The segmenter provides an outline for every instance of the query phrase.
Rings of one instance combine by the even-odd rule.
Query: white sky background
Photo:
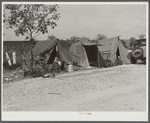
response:
[[[58,4],[59,7],[58,12],[59,12],[61,16],[60,20],[58,20],[57,25],[54,30],[49,28],[48,33],[43,35],[42,34],[35,38],[38,40],[46,40],[48,36],[49,35],[53,35],[60,39],[68,39],[72,36],[77,36],[82,37],[84,36],[89,38],[92,39],[96,38],[97,34],[103,34],[107,36],[107,38],[114,37],[120,35],[121,35],[121,39],[128,39],[132,37],[138,38],[138,35],[142,34],[146,34],[146,19],[148,19],[146,15],[146,4],[112,4],[106,3],[108,4],[104,4],[98,3],[100,4],[70,4]],[[4,29],[5,36],[3,36],[4,41],[11,41],[11,40],[15,41],[20,40],[20,41],[25,39],[26,38],[22,36],[16,37],[14,32],[10,29]]]

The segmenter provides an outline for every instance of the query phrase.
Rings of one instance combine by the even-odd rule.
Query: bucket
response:
[[[72,72],[73,71],[73,67],[70,63],[68,66],[68,72]]]

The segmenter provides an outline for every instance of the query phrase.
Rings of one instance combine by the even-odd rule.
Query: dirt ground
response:
[[[36,78],[23,80],[10,83],[3,83],[3,111],[145,111],[146,109],[146,65],[138,64],[140,65],[124,65],[115,67],[98,69],[93,69],[81,71],[72,72],[58,75],[54,78]]]

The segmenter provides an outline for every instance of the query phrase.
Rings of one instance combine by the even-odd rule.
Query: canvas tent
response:
[[[128,58],[127,59],[128,49],[125,48],[122,43],[120,39],[119,40],[119,36],[111,38],[108,39],[100,40],[98,40],[99,47],[98,45],[99,52],[100,51],[104,56],[104,54],[109,53],[109,61],[110,59],[113,63],[114,64],[117,59],[118,55],[119,56],[121,61],[122,61],[123,64],[129,64],[130,62]],[[105,57],[104,59],[106,59]]]
[[[55,39],[51,40],[43,41],[38,41],[36,45],[32,48],[33,58],[34,58],[39,55],[44,55],[46,60],[47,64],[52,64],[55,58],[56,57],[58,56],[62,62],[63,61],[67,63],[67,64],[72,63],[72,59],[71,54],[64,49],[60,44],[58,40],[59,39]],[[31,58],[30,55],[30,53],[29,51],[26,55],[26,60],[30,61],[28,60]],[[30,63],[31,62],[28,62],[28,66]]]
[[[79,65],[83,67],[84,68],[95,65],[98,66],[98,57],[99,59],[100,67],[104,67],[105,65],[105,63],[99,51],[98,50],[97,45],[90,42],[86,39],[81,39],[79,42],[72,44],[69,50],[69,51],[72,55],[72,59],[75,60],[76,58],[78,65]],[[99,54],[99,58],[98,56]]]
[[[130,39],[121,39],[121,40],[123,43],[125,48],[129,50],[131,49],[130,46]]]

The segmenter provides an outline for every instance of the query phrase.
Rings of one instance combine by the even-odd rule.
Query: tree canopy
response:
[[[98,40],[107,39],[107,36],[103,34],[97,34],[97,38],[96,39]]]
[[[74,43],[79,41],[81,38],[77,36],[72,36],[71,35],[70,40],[74,41]]]
[[[48,39],[50,40],[57,39],[59,39],[53,35],[48,35]]]
[[[138,43],[136,39],[137,38],[131,37],[130,40],[130,47],[132,47],[136,45],[138,45]]]
[[[145,34],[141,34],[137,36],[141,39],[144,39],[145,38]]]
[[[107,39],[107,36],[103,34],[97,34],[97,37],[92,40],[91,41],[91,42],[96,43],[97,43],[98,39],[99,40]]]
[[[48,27],[51,27],[53,30],[56,25],[57,27],[56,21],[59,20],[60,16],[61,15],[57,12],[58,6],[59,5],[53,5],[35,4],[5,4],[3,10],[4,10],[3,17],[3,21],[6,29],[7,28],[13,28],[16,36],[23,35],[21,36],[26,36],[26,39],[32,40],[41,33],[43,34],[48,33]]]

